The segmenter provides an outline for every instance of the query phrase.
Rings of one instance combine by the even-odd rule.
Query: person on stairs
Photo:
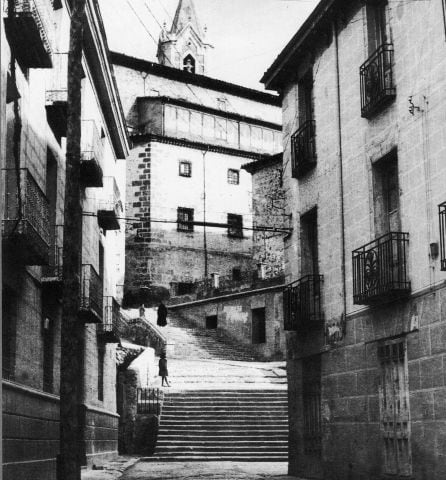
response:
[[[161,386],[164,386],[164,381],[166,384],[166,386],[170,387],[170,385],[167,379],[168,375],[167,362],[166,353],[162,352],[160,356],[159,365],[159,377],[160,375],[162,379],[162,383]]]
[[[157,315],[157,325],[163,327],[167,325],[167,307],[163,304],[162,300],[158,306]]]

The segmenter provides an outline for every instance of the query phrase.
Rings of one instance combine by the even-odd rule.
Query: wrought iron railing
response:
[[[161,407],[163,399],[163,392],[158,388],[137,388],[137,414],[148,414],[161,415]]]
[[[284,316],[284,329],[294,331],[320,325],[324,318],[322,308],[322,302],[321,295],[323,275],[307,275],[286,286],[284,290],[283,300]]]
[[[82,120],[81,125],[81,161],[88,161],[95,160],[102,168],[103,146],[98,129],[94,120]]]
[[[378,48],[360,68],[361,102],[361,113],[362,117],[368,118],[390,101],[395,97],[396,91],[393,74],[393,44],[383,44]]]
[[[296,132],[292,135],[291,140],[292,168],[292,178],[299,178],[316,166],[316,151],[315,123],[312,119],[302,124]]]
[[[114,177],[103,177],[103,191],[101,200],[99,201],[98,212],[98,218],[99,226],[105,230],[120,230],[120,220],[122,216],[123,208],[118,186]]]
[[[446,202],[439,205],[439,217],[440,239],[440,254],[441,270],[446,272]]]
[[[46,264],[48,259],[50,240],[49,215],[49,204],[45,195],[31,174],[28,169],[7,169],[4,170],[5,180],[5,203],[4,218],[2,223],[3,229],[3,235],[5,238],[18,239],[22,244],[17,243],[17,248],[26,246],[35,252],[36,257],[41,257],[41,261],[37,258],[38,264]],[[24,255],[30,252],[23,252]]]
[[[118,303],[114,297],[110,296],[106,296],[104,299],[104,314],[102,323],[98,325],[98,334],[107,338],[111,342],[119,342],[120,304]]]
[[[63,264],[63,225],[54,225],[52,231],[53,233],[50,240],[49,260],[48,265],[42,267],[42,282],[62,282]]]
[[[50,0],[13,0],[14,13],[8,11],[8,2],[5,2],[5,9],[7,16],[5,20],[7,31],[18,42],[17,47],[17,52],[20,58],[28,68],[49,68],[52,66],[51,55],[54,38],[53,12]]]
[[[81,302],[80,309],[86,319],[87,322],[100,322],[103,317],[103,281],[92,265],[88,264],[83,264],[82,269],[81,296]]]
[[[409,233],[391,232],[357,249],[352,252],[353,268],[353,298],[354,304],[373,304],[389,298],[390,299],[399,297],[410,292],[411,285],[409,279],[407,262],[409,238]]]

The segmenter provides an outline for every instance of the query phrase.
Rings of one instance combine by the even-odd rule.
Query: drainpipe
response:
[[[341,109],[341,99],[339,57],[338,32],[337,27],[337,19],[335,18],[332,23],[333,27],[334,42],[335,48],[336,81],[337,97],[337,120],[338,142],[339,180],[339,200],[340,206],[341,244],[341,265],[342,285],[343,307],[343,312],[342,316],[344,334],[345,336],[346,322],[347,301],[346,296],[346,270],[345,266],[346,262],[345,245],[345,223],[344,200],[343,169],[342,129],[341,128],[342,124]]]

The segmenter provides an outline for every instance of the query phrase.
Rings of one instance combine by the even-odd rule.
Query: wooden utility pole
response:
[[[63,303],[61,333],[60,424],[60,453],[58,461],[58,480],[81,480],[81,435],[83,423],[81,415],[81,407],[83,400],[84,344],[84,325],[78,317],[80,305],[82,250],[82,214],[80,190],[81,120],[81,90],[82,68],[83,26],[85,19],[85,0],[71,0],[70,44],[68,58],[68,105],[65,195],[63,259]]]

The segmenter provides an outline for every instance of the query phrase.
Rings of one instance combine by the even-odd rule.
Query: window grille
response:
[[[180,161],[179,166],[179,175],[185,177],[191,177],[192,173],[192,166],[191,162],[187,161]]]
[[[228,169],[228,173],[227,178],[229,184],[238,185],[239,183],[239,170],[233,169]]]
[[[194,226],[192,222],[194,221],[194,209],[178,207],[177,212],[177,231],[186,232],[194,232]]]

